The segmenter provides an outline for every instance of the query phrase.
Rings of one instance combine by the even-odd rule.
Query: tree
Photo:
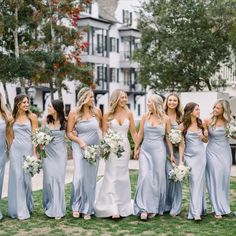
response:
[[[229,45],[229,41],[228,32],[235,18],[235,5],[234,1],[227,0],[223,1],[217,0],[151,0],[143,3],[139,13],[139,23],[138,27],[141,33],[141,43],[142,47],[135,52],[135,58],[140,64],[140,68],[139,77],[142,84],[157,90],[181,91],[202,90],[207,87],[210,91],[213,87],[222,86],[225,84],[221,77],[212,82],[211,78],[219,69],[221,65],[229,62],[231,53]]]
[[[26,80],[30,80],[34,72],[34,63],[30,55],[30,51],[33,39],[32,36],[32,27],[31,23],[30,23],[34,13],[34,4],[38,0],[31,0],[27,1],[23,0],[11,0],[7,1],[1,0],[0,3],[0,42],[1,53],[3,58],[7,56],[12,59],[11,64],[13,67],[14,73],[10,73],[7,71],[3,71],[2,74],[14,76],[15,79],[19,79],[21,86],[22,92],[25,92],[25,84]],[[1,70],[8,69],[8,65],[7,67],[2,66]],[[4,78],[12,81],[13,77]]]
[[[59,98],[62,99],[62,88],[66,88],[64,82],[66,79],[71,80],[76,79],[81,81],[81,76],[84,72],[85,68],[80,61],[80,53],[88,46],[87,42],[83,42],[83,35],[84,29],[78,29],[78,21],[81,13],[87,5],[91,4],[92,0],[77,0],[71,1],[45,0],[47,1],[42,1],[43,5],[37,13],[36,15],[38,27],[38,45],[34,51],[34,58],[37,63],[36,67],[36,72],[34,78],[34,82],[44,82],[46,81],[50,84],[52,100],[53,98],[53,88],[56,86]],[[87,80],[88,84],[92,82],[91,78]]]

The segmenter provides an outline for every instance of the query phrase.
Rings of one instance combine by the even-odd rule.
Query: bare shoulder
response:
[[[100,109],[97,107],[95,107],[95,112],[97,117],[98,116],[100,119],[102,117],[102,113]]]
[[[144,113],[141,118],[142,121],[146,120],[148,116],[148,114],[146,113]]]
[[[134,117],[132,112],[133,111],[129,110],[127,112],[129,118],[133,118]]]
[[[37,115],[33,113],[30,113],[29,118],[33,121],[37,121],[38,119]]]
[[[208,126],[211,121],[211,118],[207,117],[209,118],[205,118],[203,121],[203,123],[207,125]]]

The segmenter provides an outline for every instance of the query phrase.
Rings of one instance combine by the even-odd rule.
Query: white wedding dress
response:
[[[127,135],[129,127],[129,120],[126,118],[122,125],[118,124],[117,120],[113,119],[110,123],[110,129],[115,131],[122,135],[123,139],[123,146],[125,150],[120,158],[113,154],[109,158],[106,162],[105,171],[104,176],[98,181],[96,189],[95,212],[96,217],[109,217],[113,215],[119,215],[123,217],[133,214],[133,206],[131,202],[131,189],[130,182],[128,165],[130,157],[130,146]]]

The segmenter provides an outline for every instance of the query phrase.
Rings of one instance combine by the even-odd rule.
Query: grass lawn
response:
[[[21,221],[10,219],[7,215],[7,208],[6,210],[7,199],[3,199],[2,204],[2,211],[4,215],[4,219],[0,223],[0,235],[64,235],[190,235],[224,235],[222,236],[236,235],[236,217],[232,215],[223,218],[223,220],[217,220],[209,213],[201,222],[197,223],[191,220],[186,220],[189,202],[188,186],[185,183],[184,192],[183,207],[182,214],[176,218],[172,218],[167,214],[163,216],[158,216],[146,222],[141,222],[136,216],[132,216],[118,220],[106,219],[99,219],[94,217],[89,221],[84,221],[82,218],[78,219],[73,218],[69,207],[70,191],[70,185],[68,184],[66,188],[67,214],[66,217],[60,220],[49,219],[49,218],[45,216],[41,205],[42,191],[34,191],[35,207],[34,213],[29,220]],[[231,178],[231,209],[236,212],[236,178]],[[132,198],[134,195],[138,172],[136,170],[131,172],[132,192]],[[208,204],[209,211],[210,213],[209,202]]]

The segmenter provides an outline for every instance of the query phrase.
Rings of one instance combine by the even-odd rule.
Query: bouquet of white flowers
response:
[[[46,157],[45,148],[49,143],[53,141],[54,137],[51,136],[51,133],[49,129],[45,129],[41,128],[42,129],[36,129],[36,131],[32,136],[32,141],[34,145],[35,145],[40,156],[40,158],[44,158]]]
[[[227,124],[226,129],[226,136],[229,137],[233,137],[231,136],[236,137],[236,120],[231,120],[231,122]]]
[[[121,157],[124,150],[123,145],[122,147],[123,141],[122,136],[118,133],[110,129],[109,129],[105,136],[101,139],[99,147],[100,147],[100,156],[106,160],[108,159],[111,153],[115,154],[119,159]]]
[[[96,162],[96,158],[99,154],[99,146],[97,145],[92,145],[90,146],[89,146],[85,149],[84,154],[84,159],[85,159],[91,164],[95,164]]]
[[[178,165],[172,164],[174,169],[170,170],[169,175],[169,179],[175,182],[179,181],[180,182],[181,182],[187,177],[191,174],[190,173],[191,168],[187,166],[183,165]]]
[[[176,145],[180,143],[182,139],[182,134],[180,130],[178,129],[171,129],[169,135],[169,139],[172,144]]]
[[[40,160],[36,160],[34,156],[24,156],[24,158],[23,169],[25,173],[31,175],[32,177],[36,174],[39,173],[42,168],[42,161]]]

